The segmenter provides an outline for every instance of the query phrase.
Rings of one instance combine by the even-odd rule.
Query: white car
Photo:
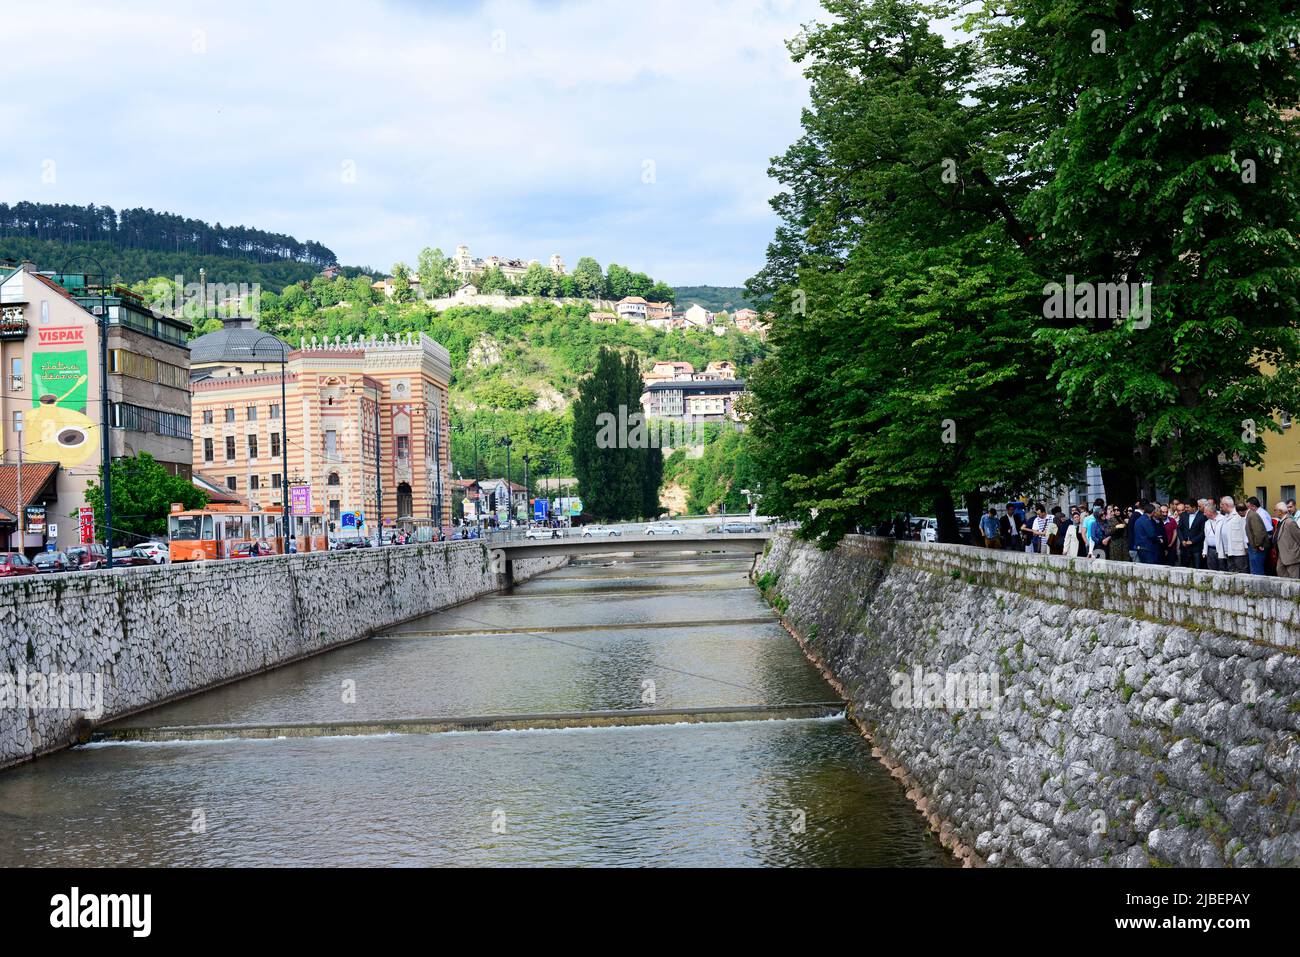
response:
[[[151,541],[143,543],[137,547],[140,552],[146,553],[151,560],[156,564],[163,564],[167,562],[169,557],[169,550],[167,546],[161,543]]]
[[[919,531],[920,541],[925,542],[937,542],[937,519],[928,517],[919,519]]]
[[[541,527],[530,527],[526,533],[526,539],[531,540],[544,540],[557,539],[561,537],[559,528]]]
[[[646,535],[666,534],[681,535],[681,527],[671,522],[655,522],[647,525],[642,533]]]
[[[620,529],[596,525],[583,527],[582,538],[601,537],[621,537],[622,533]]]

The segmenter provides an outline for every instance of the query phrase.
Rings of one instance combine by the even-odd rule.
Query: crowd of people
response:
[[[1254,495],[1239,504],[1229,495],[1216,502],[1209,498],[1187,503],[1175,499],[1168,503],[1139,502],[1129,507],[1107,505],[1102,499],[1070,507],[1068,514],[1059,505],[1049,509],[1041,502],[1031,509],[1019,503],[1008,503],[1003,514],[991,506],[979,522],[973,541],[986,547],[1074,557],[1157,564],[1300,579],[1300,526],[1296,519],[1296,500],[1276,503],[1272,515]]]

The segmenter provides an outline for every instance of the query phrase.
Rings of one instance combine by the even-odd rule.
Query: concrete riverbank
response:
[[[856,537],[827,552],[782,535],[755,566],[758,582],[810,655],[842,689],[861,728],[950,849],[976,864],[1080,866],[1248,866],[1300,864],[1300,583],[1160,567],[1085,561]]]

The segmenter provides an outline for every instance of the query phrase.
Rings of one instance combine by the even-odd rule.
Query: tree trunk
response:
[[[1102,467],[1102,477],[1105,488],[1105,497],[1108,504],[1117,504],[1127,507],[1138,497],[1138,477],[1129,464],[1124,464],[1111,467]]]
[[[1222,476],[1220,470],[1217,456],[1208,455],[1199,459],[1187,463],[1184,470],[1184,477],[1189,498],[1195,499],[1206,498],[1214,499],[1216,503],[1224,493]]]
[[[980,523],[987,505],[983,495],[979,492],[965,493],[963,498],[968,515],[971,538],[971,544],[980,545],[984,543],[980,529]]]
[[[937,538],[939,542],[955,544],[960,543],[960,538],[953,499],[949,490],[945,488],[936,491],[934,498],[935,510],[935,515],[937,523]]]

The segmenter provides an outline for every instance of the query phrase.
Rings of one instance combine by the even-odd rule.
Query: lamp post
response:
[[[532,515],[531,511],[532,507],[529,476],[530,455],[526,452],[522,458],[524,465],[525,517],[525,523],[531,523]]]
[[[25,510],[23,498],[22,478],[23,468],[23,440],[24,422],[18,418],[14,427],[17,434],[18,454],[17,489],[17,517],[18,545],[17,550],[20,554],[24,554],[25,544]]]
[[[250,351],[255,356],[262,342],[268,339],[280,344],[281,386],[281,400],[280,410],[281,432],[280,454],[282,466],[281,474],[282,484],[281,492],[282,502],[283,540],[281,548],[288,553],[290,540],[296,541],[296,535],[292,534],[287,467],[287,361],[286,344],[273,335],[265,334],[255,342]]]
[[[513,519],[513,493],[511,479],[511,468],[510,459],[513,442],[509,435],[505,435],[497,443],[506,449],[506,473],[505,477],[507,505],[507,517],[506,536],[508,540],[511,536],[511,523]]]
[[[60,272],[60,280],[69,275],[68,268],[83,260],[95,266],[99,271],[100,312],[96,318],[99,329],[99,362],[101,417],[101,460],[104,519],[103,534],[107,568],[113,568],[112,529],[111,454],[110,445],[110,410],[108,384],[108,359],[107,336],[109,326],[106,299],[106,287],[107,275],[101,263],[90,255],[81,255],[66,263]]]
[[[437,397],[437,406],[434,411],[435,419],[434,434],[436,482],[436,502],[438,531],[438,538],[441,542],[444,538],[443,511],[443,489],[441,459],[441,398]]]

